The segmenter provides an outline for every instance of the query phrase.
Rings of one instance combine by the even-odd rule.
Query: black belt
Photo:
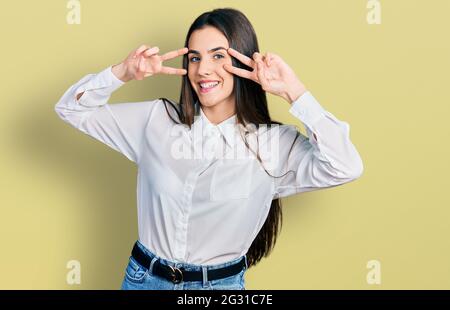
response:
[[[160,263],[159,259],[154,262],[152,273],[175,283],[179,283],[182,281],[201,281],[203,278],[203,271],[187,271],[182,268],[174,267]],[[225,267],[216,269],[208,270],[207,275],[208,280],[214,280],[223,278],[237,274],[242,270],[245,265],[245,258],[242,258],[238,263]],[[152,258],[146,253],[136,244],[135,244],[132,251],[132,257],[140,264],[149,270]]]

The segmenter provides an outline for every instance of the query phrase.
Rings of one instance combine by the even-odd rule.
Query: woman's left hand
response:
[[[249,71],[244,69],[238,68],[228,64],[224,65],[225,70],[231,73],[254,81],[261,85],[263,90],[272,94],[280,96],[291,104],[303,94],[306,90],[306,88],[293,71],[284,61],[280,56],[272,53],[266,53],[264,56],[256,51],[253,55],[253,59],[246,56],[231,48],[229,48],[227,53],[236,58],[244,64],[252,68],[254,71]]]

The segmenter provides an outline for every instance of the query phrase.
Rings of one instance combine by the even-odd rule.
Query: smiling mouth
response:
[[[221,83],[217,81],[217,82],[208,83],[200,84],[199,83],[200,88],[200,92],[203,93],[207,93],[214,89],[215,88]]]

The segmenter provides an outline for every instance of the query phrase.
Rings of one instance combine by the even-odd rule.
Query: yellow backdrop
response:
[[[130,51],[143,43],[159,46],[162,52],[182,47],[188,27],[200,13],[218,7],[234,7],[245,13],[254,25],[263,52],[268,51],[281,55],[324,107],[351,126],[351,138],[363,158],[365,171],[360,179],[339,187],[284,198],[284,224],[280,238],[272,255],[246,274],[246,289],[450,289],[450,224],[450,202],[447,193],[450,153],[448,116],[449,112],[450,30],[450,0],[423,1],[419,0],[373,1],[362,0],[196,1],[175,0],[81,1],[80,24],[68,24],[71,1],[10,1],[2,3],[1,93],[0,134],[1,191],[0,202],[0,289],[116,289],[120,287],[130,250],[137,236],[136,199],[136,167],[125,157],[64,123],[55,113],[54,106],[67,88],[88,73],[95,73],[122,60]],[[133,81],[114,93],[110,103],[153,99],[164,96],[178,101],[180,78],[171,76],[157,76],[141,81]],[[269,95],[271,113],[276,120],[304,127],[288,112],[289,105],[282,99]],[[67,282],[68,263],[77,260],[81,267],[81,284]],[[370,2],[380,2],[380,16]],[[370,281],[374,271],[382,282]],[[180,66],[179,57],[167,65]],[[376,271],[370,260],[378,263]]]

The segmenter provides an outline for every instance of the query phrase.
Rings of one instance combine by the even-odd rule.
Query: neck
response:
[[[201,105],[201,108],[203,112],[208,119],[212,124],[216,125],[236,114],[235,107],[235,105],[219,105],[221,104],[210,107],[209,107]]]

